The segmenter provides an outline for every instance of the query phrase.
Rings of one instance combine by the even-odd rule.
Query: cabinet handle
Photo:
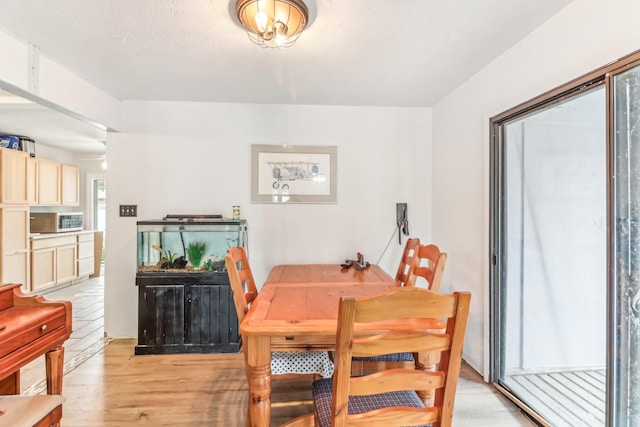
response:
[[[40,332],[44,332],[47,328],[47,325],[45,324],[43,324],[40,329],[42,331]]]

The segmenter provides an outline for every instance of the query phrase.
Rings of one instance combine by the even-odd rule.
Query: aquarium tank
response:
[[[166,273],[175,272],[183,273],[192,272],[220,272],[225,271],[224,257],[230,247],[243,246],[246,238],[246,221],[241,219],[236,220],[224,218],[219,215],[169,215],[159,220],[146,220],[137,222],[137,267],[139,273],[147,273],[160,272]]]

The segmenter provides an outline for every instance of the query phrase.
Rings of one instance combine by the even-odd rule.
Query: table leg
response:
[[[64,364],[64,347],[60,346],[50,351],[45,354],[46,370],[47,394],[54,395],[62,395],[62,384]]]
[[[249,425],[253,427],[268,427],[270,423],[271,399],[271,372],[270,368],[271,358],[270,337],[248,337],[247,347],[245,350],[245,360],[247,375],[249,386],[249,413],[250,421]]]
[[[430,352],[428,353],[418,353],[416,361],[416,369],[426,371],[435,371],[439,362],[440,358],[440,352]],[[434,402],[435,394],[435,389],[428,390],[420,390],[416,391],[418,395],[423,402],[427,407],[433,406]]]

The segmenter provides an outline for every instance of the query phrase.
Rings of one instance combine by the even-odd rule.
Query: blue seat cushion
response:
[[[360,361],[386,362],[413,362],[415,361],[412,353],[395,353],[391,354],[383,355],[368,357],[353,357],[353,360]]]
[[[398,391],[364,396],[349,396],[348,405],[348,414],[356,414],[386,407],[399,406],[419,407],[424,408],[425,406],[416,393],[412,391]],[[332,380],[328,378],[314,381],[312,385],[312,391],[315,409],[319,423],[319,427],[331,427]],[[431,427],[429,425],[420,427]]]

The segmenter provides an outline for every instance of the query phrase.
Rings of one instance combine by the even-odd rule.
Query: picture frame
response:
[[[337,146],[260,145],[252,145],[251,201],[255,203],[336,203],[337,173]]]

